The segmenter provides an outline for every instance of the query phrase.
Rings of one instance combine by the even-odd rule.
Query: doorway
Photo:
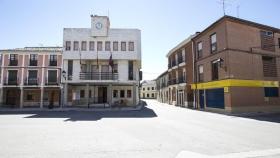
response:
[[[199,101],[200,109],[204,109],[204,90],[199,90]]]
[[[98,103],[107,103],[107,87],[98,87]]]
[[[179,90],[178,95],[178,104],[179,106],[183,106],[184,104],[184,94],[182,90]]]

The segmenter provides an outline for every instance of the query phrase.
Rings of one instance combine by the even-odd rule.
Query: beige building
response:
[[[143,99],[156,99],[157,97],[156,81],[153,80],[149,81],[145,80],[147,81],[143,81],[141,84],[140,91],[140,97]]]

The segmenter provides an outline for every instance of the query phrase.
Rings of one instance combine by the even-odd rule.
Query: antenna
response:
[[[216,2],[222,5],[223,13],[224,17],[226,14],[226,8],[228,5],[232,5],[227,1],[229,0],[220,0]]]
[[[239,11],[240,5],[237,5],[236,10],[237,8],[237,16],[239,19]]]

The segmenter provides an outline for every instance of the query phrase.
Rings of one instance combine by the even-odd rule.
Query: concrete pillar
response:
[[[3,104],[3,88],[0,88],[0,106],[4,105]]]
[[[136,101],[136,84],[134,82],[133,87],[132,93],[133,101],[133,106],[136,106],[137,102]]]
[[[107,91],[107,100],[110,105],[112,105],[112,84],[109,84]]]
[[[44,87],[40,87],[42,88],[39,90],[41,90],[40,97],[40,108],[43,108],[43,102],[44,96],[43,98],[44,94]]]
[[[24,91],[22,86],[20,89],[20,108],[23,108],[24,95]]]
[[[63,94],[63,106],[66,106],[68,103],[68,84],[66,83],[64,83]]]
[[[60,108],[64,107],[63,106],[63,101],[64,97],[63,92],[63,87],[61,87],[60,90],[60,98],[59,96],[60,100]]]
[[[86,86],[85,95],[86,100],[86,104],[89,108],[89,84],[87,82]]]

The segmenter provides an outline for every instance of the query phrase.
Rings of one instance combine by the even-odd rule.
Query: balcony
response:
[[[4,81],[4,85],[19,85],[19,81],[18,78],[10,79],[12,78],[8,79],[5,79]]]
[[[50,79],[46,78],[45,83],[45,85],[59,85],[59,81],[58,83],[59,80],[56,78],[48,78]]]
[[[177,84],[177,79],[172,79],[168,81],[168,85],[172,85]]]
[[[32,66],[37,66],[37,60],[30,60],[29,65]]]
[[[57,61],[55,60],[53,61],[49,61],[49,66],[57,66]]]
[[[176,66],[177,64],[175,60],[173,61],[172,62],[172,67]]]
[[[37,78],[26,78],[24,84],[25,85],[38,85],[39,81],[38,83],[39,79]]]
[[[9,66],[18,66],[18,60],[10,60],[9,62]]]
[[[95,72],[81,72],[80,75],[80,80],[118,80],[118,73],[103,72],[99,73]]]
[[[178,81],[178,83],[186,83],[186,80],[184,76],[179,76]]]
[[[182,57],[178,57],[178,64],[180,64],[184,62]]]

